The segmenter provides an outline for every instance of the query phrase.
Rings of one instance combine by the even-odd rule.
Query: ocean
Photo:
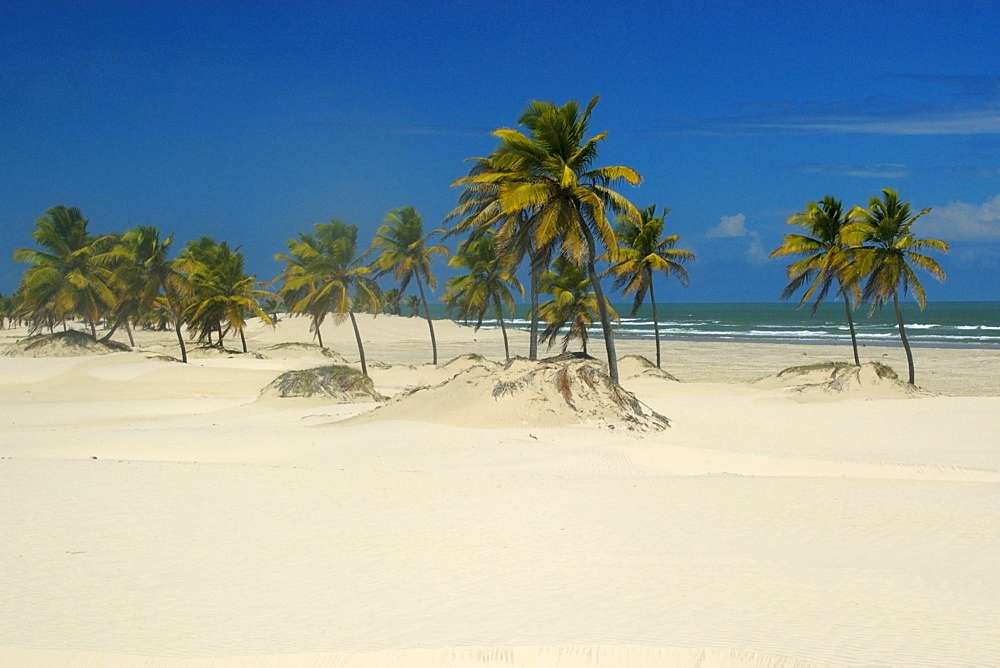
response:
[[[813,316],[810,304],[797,309],[796,303],[666,303],[658,304],[661,340],[829,344],[850,344],[850,335],[842,302],[823,303]],[[1000,348],[1000,302],[930,302],[922,312],[914,302],[902,302],[907,338],[914,347]],[[899,341],[894,311],[891,304],[869,317],[865,304],[853,312],[859,345],[895,344]],[[616,337],[624,339],[652,339],[654,335],[651,310],[647,303],[635,316],[630,316],[631,304],[613,304],[621,319],[615,327]],[[509,327],[527,330],[529,322],[524,318],[526,307],[522,305],[514,319],[507,323]],[[437,305],[432,312],[433,317],[449,317],[443,306]],[[495,327],[495,322],[485,321],[483,327]],[[599,337],[599,325],[591,333]]]

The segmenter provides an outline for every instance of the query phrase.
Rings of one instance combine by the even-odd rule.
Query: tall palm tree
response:
[[[655,202],[639,212],[638,220],[619,215],[616,233],[619,242],[618,261],[608,271],[617,277],[614,286],[626,295],[633,295],[634,299],[631,314],[635,315],[642,305],[648,292],[651,304],[656,348],[656,367],[661,368],[661,346],[653,277],[656,272],[668,277],[674,274],[685,287],[689,282],[688,272],[682,263],[695,260],[695,255],[688,251],[674,248],[680,237],[676,234],[663,237],[665,220],[670,210],[665,207],[657,217]]]
[[[298,239],[288,240],[289,253],[276,255],[275,259],[286,262],[286,270],[276,279],[284,282],[278,294],[289,298],[291,312],[309,314],[313,321],[312,326],[322,347],[320,327],[327,313],[332,313],[337,324],[349,318],[355,334],[363,374],[367,375],[366,357],[354,310],[356,301],[360,295],[362,303],[377,307],[379,300],[379,289],[369,276],[370,268],[360,265],[356,256],[358,227],[334,219],[327,223],[318,223],[313,226],[314,234],[300,233]],[[353,287],[355,297],[351,297]]]
[[[194,290],[194,299],[186,310],[190,326],[199,329],[203,336],[218,327],[220,346],[224,332],[220,329],[224,323],[227,331],[236,331],[240,337],[243,353],[248,352],[244,329],[248,315],[256,316],[268,324],[273,324],[269,315],[260,308],[258,299],[269,294],[260,288],[255,276],[246,274],[244,256],[236,249],[231,249],[225,241],[210,249],[204,237],[199,242],[189,245],[186,250],[198,248],[192,254],[193,265],[190,277]]]
[[[914,385],[915,378],[913,358],[905,332],[904,322],[899,303],[900,286],[904,293],[912,292],[921,310],[926,307],[926,294],[913,267],[926,271],[941,282],[947,276],[936,260],[918,251],[929,250],[947,253],[950,247],[946,242],[936,239],[917,239],[911,229],[914,223],[931,209],[926,208],[913,215],[909,203],[901,201],[896,190],[883,188],[881,197],[871,196],[867,210],[856,207],[851,213],[859,219],[850,225],[845,234],[848,241],[859,245],[854,246],[855,262],[852,274],[853,280],[864,281],[862,297],[870,303],[872,312],[880,308],[891,299],[895,310],[900,338],[906,354],[908,366],[908,382]]]
[[[553,299],[540,304],[539,313],[546,326],[540,337],[541,342],[547,343],[550,348],[564,327],[568,329],[562,339],[562,352],[566,352],[570,342],[574,339],[580,339],[583,353],[587,355],[588,330],[600,312],[597,302],[598,298],[592,290],[591,280],[586,270],[565,256],[558,256],[553,263],[552,268],[543,273],[540,280],[540,289],[542,293],[553,295]],[[604,309],[614,317],[618,317],[608,303]]]
[[[782,245],[770,254],[771,258],[793,255],[803,257],[787,266],[787,274],[790,281],[781,294],[780,299],[788,299],[802,287],[806,288],[799,302],[800,306],[815,297],[812,309],[814,315],[836,280],[838,288],[837,295],[843,295],[855,362],[860,367],[860,361],[852,312],[861,291],[851,279],[853,256],[845,237],[845,231],[854,221],[855,209],[844,214],[842,201],[826,195],[820,202],[808,202],[804,210],[794,214],[787,219],[786,224],[800,226],[806,230],[806,234],[786,234],[783,238]]]
[[[433,364],[437,364],[438,358],[435,334],[424,289],[424,281],[430,289],[436,289],[437,281],[431,270],[430,265],[434,255],[448,256],[448,249],[443,245],[427,245],[428,238],[440,230],[424,235],[423,223],[419,213],[411,206],[392,210],[378,229],[369,252],[378,254],[371,263],[379,276],[390,274],[399,285],[401,292],[405,291],[411,280],[415,282],[423,305],[431,339]]]
[[[560,107],[551,102],[533,100],[518,120],[528,133],[512,128],[501,128],[492,133],[500,139],[500,145],[489,158],[493,169],[472,178],[478,182],[498,184],[497,200],[505,215],[520,214],[530,221],[534,247],[542,249],[558,246],[561,253],[586,269],[597,301],[608,359],[610,378],[618,382],[617,360],[610,315],[596,268],[598,239],[607,251],[612,262],[617,260],[617,241],[607,211],[639,218],[634,204],[612,188],[623,182],[636,185],[642,180],[635,170],[622,166],[594,167],[600,142],[606,137],[606,131],[587,138],[591,113],[600,98],[594,97],[582,112],[575,100]]]
[[[504,320],[504,307],[511,314],[515,308],[512,290],[518,291],[523,298],[524,290],[512,270],[504,268],[498,257],[492,231],[480,237],[468,239],[460,244],[455,254],[447,263],[454,268],[468,270],[466,274],[457,275],[448,280],[442,299],[462,317],[476,319],[475,330],[479,329],[485,316],[491,311],[502,332],[506,359],[510,359],[509,342]]]
[[[67,319],[75,316],[84,319],[88,323],[92,337],[96,340],[96,323],[114,307],[117,299],[113,287],[113,270],[100,260],[114,242],[113,236],[91,236],[87,230],[88,222],[77,207],[68,208],[61,205],[52,208],[36,221],[32,236],[41,249],[17,249],[13,256],[14,261],[32,263],[23,276],[19,314],[33,323],[33,329],[46,323],[65,323]]]

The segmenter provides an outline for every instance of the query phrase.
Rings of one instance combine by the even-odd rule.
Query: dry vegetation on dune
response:
[[[89,335],[73,329],[62,332],[31,336],[8,345],[3,349],[1,355],[13,357],[68,357],[98,355],[130,351],[130,347],[116,341],[96,341]]]
[[[372,381],[369,377],[350,367],[342,365],[330,365],[328,366],[284,372],[262,390],[261,395],[285,398],[292,397],[309,397],[320,396],[338,403],[361,403],[386,401],[386,398],[377,392]]]
[[[453,375],[439,384],[412,389],[398,396],[386,405],[352,420],[357,421],[386,420],[406,420],[429,421],[473,427],[495,428],[589,426],[645,432],[662,430],[669,426],[669,420],[638,400],[636,396],[610,380],[605,365],[592,358],[575,355],[567,355],[536,362],[516,357],[504,366],[477,356],[463,356],[449,362],[444,368],[454,371]]]
[[[857,367],[852,364],[829,362],[785,368],[776,374],[758,380],[753,384],[760,387],[783,389],[787,392],[815,398],[848,395],[887,398],[908,398],[931,395],[929,393],[899,380],[897,375],[891,367],[877,362],[869,362]]]

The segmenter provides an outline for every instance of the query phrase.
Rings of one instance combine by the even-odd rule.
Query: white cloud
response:
[[[963,202],[952,202],[942,207],[935,207],[918,222],[920,231],[917,236],[939,237],[944,240],[987,241],[1000,241],[1000,193],[982,204],[971,204]]]
[[[739,237],[748,236],[750,232],[745,226],[745,215],[741,213],[731,216],[722,216],[720,224],[708,230],[707,235],[710,238],[718,238]]]
[[[763,265],[768,259],[768,253],[764,248],[763,239],[760,233],[746,227],[746,218],[744,214],[740,213],[733,216],[722,216],[719,224],[707,231],[707,238],[749,238],[749,244],[746,255],[748,262],[754,265]]]

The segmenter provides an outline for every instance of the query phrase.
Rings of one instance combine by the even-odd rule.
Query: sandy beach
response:
[[[877,378],[812,385],[771,377],[787,367],[848,359],[851,350],[825,346],[664,342],[664,375],[623,360],[621,382],[650,416],[669,419],[669,428],[644,428],[607,413],[577,385],[561,391],[527,399],[488,393],[504,356],[500,334],[437,321],[440,366],[433,367],[425,320],[359,316],[371,378],[388,403],[339,403],[323,397],[283,398],[260,394],[281,372],[330,364],[316,347],[279,345],[313,342],[305,318],[283,318],[274,329],[255,321],[247,331],[250,355],[192,349],[190,365],[168,360],[178,352],[171,332],[137,332],[138,350],[105,354],[27,353],[17,346],[25,330],[0,330],[0,666],[604,666],[995,665],[1000,658],[1000,350],[915,349],[918,393]],[[358,368],[358,353],[350,324],[323,326],[325,344]],[[861,358],[906,370],[901,347],[864,348]],[[618,341],[619,356],[655,356],[650,341]],[[526,354],[526,334],[511,331],[512,353]]]

